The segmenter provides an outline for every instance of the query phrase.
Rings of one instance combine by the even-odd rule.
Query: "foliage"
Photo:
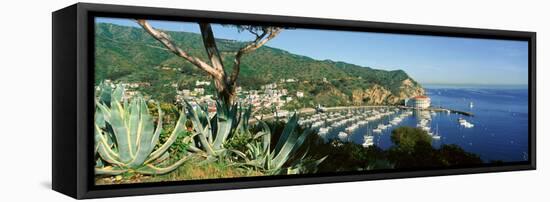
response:
[[[390,161],[395,163],[395,168],[417,168],[438,167],[442,166],[440,161],[438,157],[438,150],[432,147],[430,143],[420,141],[411,148],[404,149],[398,146],[391,147],[388,151],[388,158]]]
[[[180,158],[184,157],[188,155],[188,151],[190,144],[191,144],[189,140],[192,135],[192,133],[188,131],[183,131],[179,133],[178,133],[177,137],[173,144],[170,146],[168,151],[170,155],[171,156],[175,158]],[[160,136],[160,140],[164,142],[165,141],[169,139],[171,134],[173,130],[173,127],[164,127],[164,129]],[[163,145],[157,144],[157,148]]]
[[[396,168],[422,168],[437,167],[460,166],[478,165],[483,163],[479,156],[465,151],[457,145],[443,145],[438,149],[431,147],[431,137],[424,131],[420,129],[408,127],[401,127],[393,130],[392,139],[395,145],[387,151],[389,160],[394,163]]]
[[[405,127],[400,127],[393,130],[392,133],[391,137],[391,141],[399,147],[397,148],[407,151],[412,151],[418,143],[426,143],[429,145],[431,145],[432,138],[423,130],[419,128]]]
[[[264,122],[260,122],[261,130],[257,132],[252,141],[246,145],[248,149],[241,157],[245,159],[245,165],[273,174],[291,174],[315,172],[317,167],[326,157],[323,157],[316,160],[307,159],[307,150],[302,156],[297,156],[298,152],[305,140],[312,132],[308,130],[300,132],[297,128],[298,124],[298,117],[295,113],[288,121],[281,133],[274,133],[276,134],[280,134],[274,146],[272,142],[273,134],[268,125]]]
[[[195,108],[187,102],[185,102],[186,109],[192,123],[193,139],[193,145],[191,145],[189,149],[194,152],[199,152],[204,154],[209,158],[215,158],[226,153],[226,149],[223,147],[226,141],[235,128],[234,128],[239,121],[240,117],[238,107],[238,105],[229,105],[220,101],[216,101],[216,113],[214,116],[210,117],[207,106],[199,106]]]
[[[464,151],[464,149],[463,149],[457,145],[442,145],[440,149],[439,150],[440,157],[442,162],[445,166],[460,166],[473,165],[477,165],[482,163],[478,155]],[[498,163],[498,161],[496,162],[492,162],[494,163]]]
[[[248,133],[242,133],[236,132],[229,142],[228,140],[227,143],[223,146],[226,148],[231,152],[237,155],[236,158],[239,158],[245,154],[242,152],[246,152],[249,148],[247,146],[250,142],[254,141],[253,137]]]
[[[368,170],[379,169],[388,169],[393,168],[393,164],[388,160],[386,152],[375,146],[368,147],[366,148],[361,145],[351,142],[342,142],[338,140],[326,141],[316,135],[309,137],[306,143],[309,147],[309,150],[312,154],[312,158],[323,156],[327,156],[326,160],[318,166],[318,172],[325,173]]]
[[[172,180],[186,180],[209,179],[232,178],[239,177],[248,176],[246,177],[255,176],[259,176],[263,175],[263,173],[256,171],[240,169],[241,168],[233,166],[224,161],[212,161],[206,162],[199,158],[194,158],[190,159],[190,163],[187,163],[181,166],[174,172],[170,173],[162,177]]]
[[[100,89],[98,94],[100,95],[96,101],[95,125],[95,148],[98,159],[95,170],[95,175],[116,175],[124,173],[131,172],[150,175],[167,173],[175,169],[187,160],[185,156],[167,167],[165,164],[170,161],[167,151],[182,130],[185,122],[185,116],[180,116],[175,127],[170,136],[161,146],[155,149],[155,147],[159,141],[159,137],[162,130],[162,112],[158,106],[159,118],[155,127],[153,119],[143,98],[139,97],[133,99],[129,101],[121,99],[124,94],[124,88],[119,85],[113,90]],[[108,96],[103,96],[110,91],[111,93],[109,105],[105,104]]]

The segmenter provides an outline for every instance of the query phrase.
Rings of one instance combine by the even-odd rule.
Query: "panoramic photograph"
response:
[[[522,41],[365,32],[194,22],[95,17],[94,90],[95,185],[127,184],[287,175],[330,174],[377,171],[445,169],[499,165],[529,161],[528,66],[528,42]]]

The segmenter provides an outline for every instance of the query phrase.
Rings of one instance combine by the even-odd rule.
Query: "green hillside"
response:
[[[281,49],[265,46],[243,57],[240,76],[238,82],[244,89],[257,89],[264,84],[277,82],[281,79],[296,79],[300,82],[283,84],[291,93],[298,90],[306,92],[305,103],[300,105],[308,106],[317,103],[328,105],[339,105],[352,103],[353,91],[365,91],[376,84],[388,90],[397,97],[405,90],[402,86],[404,80],[409,79],[414,83],[406,91],[415,92],[422,87],[401,70],[393,71],[378,70],[347,63],[327,60],[317,60],[304,56],[293,54]],[[206,74],[186,61],[162,49],[162,45],[150,36],[140,28],[119,26],[111,24],[98,23],[95,31],[96,41],[96,71],[95,80],[97,84],[106,79],[133,82],[146,81],[151,83],[151,87],[141,90],[145,93],[153,95],[157,99],[168,102],[173,100],[175,91],[165,86],[173,82],[177,82],[180,88],[193,88],[195,80],[209,80]],[[184,32],[168,32],[176,43],[184,50],[207,61],[201,38],[199,34]],[[219,49],[223,52],[233,51],[242,46],[242,42],[223,40],[217,40]],[[231,67],[232,54],[223,54],[226,67]],[[322,80],[326,77],[326,82]]]

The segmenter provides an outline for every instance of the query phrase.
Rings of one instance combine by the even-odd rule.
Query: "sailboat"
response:
[[[438,131],[438,125],[437,123],[436,128],[435,134],[433,134],[432,138],[438,140],[441,138]]]

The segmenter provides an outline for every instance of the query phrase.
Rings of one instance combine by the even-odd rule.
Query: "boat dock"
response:
[[[446,112],[458,114],[462,114],[461,115],[473,117],[475,115],[471,112],[463,111],[459,110],[449,109],[438,107],[433,107],[422,109],[415,108],[413,107],[409,107],[401,106],[400,108],[406,109],[421,110],[431,111],[440,112]]]
[[[438,111],[444,111],[448,110],[452,113],[460,114],[462,115],[469,116],[473,117],[475,115],[471,112],[469,112],[457,110],[450,109],[436,108],[432,108],[429,110]]]

